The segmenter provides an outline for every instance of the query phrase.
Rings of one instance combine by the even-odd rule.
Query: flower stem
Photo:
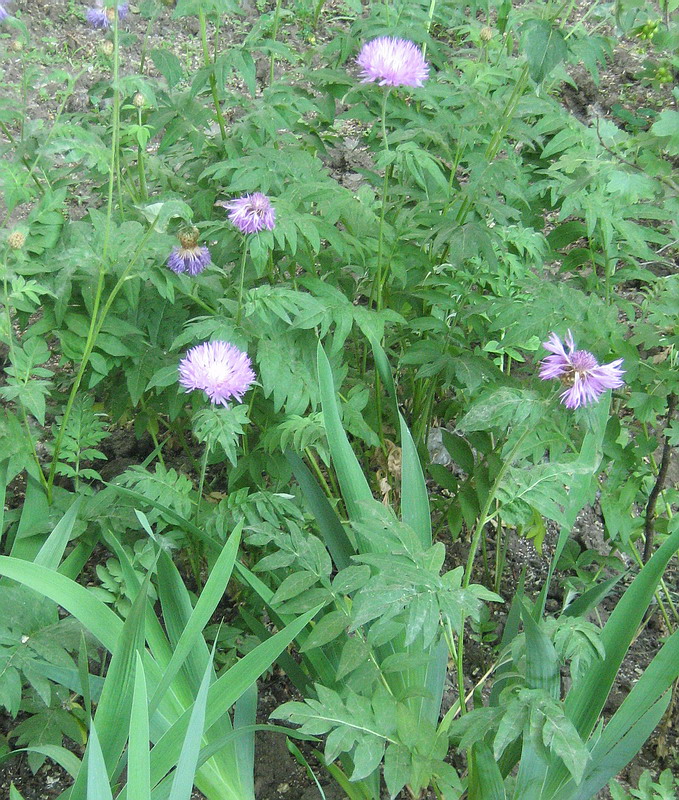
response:
[[[92,318],[86,341],[84,352],[70,393],[55,443],[47,485],[48,499],[51,503],[53,482],[64,433],[77,393],[97,340],[111,306],[120,290],[126,281],[131,270],[155,228],[156,218],[139,244],[128,265],[121,275],[99,314],[99,308],[102,296],[105,272],[104,262],[106,251],[102,256],[102,261],[92,314]],[[104,245],[108,244],[107,238]]]
[[[11,310],[9,305],[8,268],[6,263],[5,266],[3,279],[4,287],[4,308],[6,317],[9,352],[12,365],[16,367],[17,361],[15,355],[15,346]],[[37,453],[34,440],[31,433],[27,414],[20,393],[17,398],[18,404],[21,411],[23,425],[26,431],[28,442],[30,443],[32,456],[37,466],[37,470],[39,478],[46,489],[47,485],[46,480]]]
[[[432,25],[434,12],[436,6],[437,0],[431,0],[429,8],[428,13],[426,28],[427,34],[429,34]],[[426,58],[427,46],[426,41],[423,45],[422,54],[423,58]]]
[[[145,171],[145,148],[138,144],[137,162],[141,200],[145,203],[148,199],[148,192]],[[142,125],[142,112],[141,108],[138,108],[138,123],[141,128]]]
[[[200,511],[206,474],[210,448],[209,443],[206,442],[203,457],[201,464],[198,492],[195,515],[195,525],[198,526],[200,517]]]
[[[226,141],[227,136],[225,124],[218,95],[217,88],[216,78],[213,70],[210,71],[209,81],[222,141]],[[204,63],[205,67],[210,68],[213,66],[207,42],[207,34],[205,13],[201,5],[199,9],[199,16]]]
[[[322,9],[325,3],[325,0],[318,0],[314,11],[313,18],[312,26],[314,31],[316,30]]]
[[[52,502],[52,490],[62,442],[76,396],[96,340],[99,309],[104,287],[106,271],[106,260],[111,236],[113,203],[113,190],[117,169],[120,131],[119,42],[118,14],[116,12],[113,23],[114,46],[113,61],[113,104],[112,135],[109,170],[106,225],[97,285],[95,292],[90,322],[82,359],[68,398],[55,443],[46,487],[48,503]]]
[[[242,300],[244,285],[244,278],[248,246],[247,245],[247,240],[244,240],[240,266],[240,275],[239,290],[237,311],[236,318],[236,324],[239,325],[241,320],[242,310]]]
[[[277,37],[280,21],[280,15],[282,3],[282,0],[276,0],[276,4],[274,14],[273,28],[271,38],[275,42]],[[269,74],[269,85],[271,86],[274,80],[275,58],[273,52],[270,57]]]
[[[462,583],[462,588],[467,588],[471,580],[471,575],[474,562],[482,534],[489,519],[489,511],[499,487],[507,471],[511,465],[519,449],[530,430],[531,429],[527,428],[521,434],[503,463],[486,497],[484,505],[479,516],[473,533],[464,576]]]
[[[528,80],[529,72],[528,63],[523,68],[503,112],[499,125],[488,145],[485,152],[485,159],[490,164],[496,158],[505,135]],[[472,206],[472,201],[468,194],[464,199],[457,216],[457,221],[459,225],[463,224]]]
[[[376,304],[378,312],[382,309],[383,301],[383,288],[387,275],[387,270],[383,273],[384,226],[386,209],[388,199],[389,185],[391,174],[391,165],[386,163],[385,168],[382,192],[382,197],[378,235],[378,241],[377,264],[375,280],[371,296],[376,293]],[[389,152],[389,148],[386,127],[386,111],[387,101],[392,87],[388,87],[383,96],[381,119],[382,135],[385,154]]]

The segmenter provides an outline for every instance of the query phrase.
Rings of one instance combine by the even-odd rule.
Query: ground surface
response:
[[[64,86],[62,70],[79,75],[74,93],[66,103],[66,112],[84,111],[89,104],[88,91],[93,84],[110,78],[110,61],[102,51],[102,35],[84,24],[84,6],[71,0],[17,0],[13,6],[31,35],[21,51],[11,49],[12,38],[3,34],[0,45],[3,58],[0,68],[0,95],[15,97],[26,109],[26,118],[46,125],[55,116]],[[621,44],[597,87],[583,70],[572,73],[578,87],[567,87],[563,93],[564,105],[583,121],[617,112],[618,107],[634,107],[645,88],[635,82],[641,58],[632,44]],[[143,42],[148,25],[133,4],[124,29],[137,37],[123,51],[121,71],[137,71],[144,46],[147,51],[170,44],[188,71],[198,68],[202,60],[198,26],[196,19],[172,20],[170,9],[163,10],[148,31],[145,46]],[[258,734],[256,793],[259,800],[312,800],[320,796],[316,787],[288,753],[283,737],[275,734]],[[22,756],[0,766],[0,800],[8,798],[12,781],[27,800],[47,800],[57,797],[69,784],[68,775],[49,761],[34,776]],[[635,786],[642,770],[649,767],[655,774],[668,765],[676,768],[679,745],[679,702],[653,739],[621,776]],[[659,615],[655,613],[632,647],[606,709],[609,714],[614,711],[659,648],[659,639],[667,634]],[[513,537],[510,543],[505,581],[509,594],[523,567],[527,568],[527,588],[542,585],[549,561],[549,537],[540,556],[529,542]],[[349,135],[330,166],[338,178],[350,188],[365,156],[357,146],[358,141]],[[272,710],[291,697],[291,686],[278,671],[261,686],[259,721],[265,721]],[[587,509],[579,521],[582,546],[605,549],[597,509]],[[143,459],[133,448],[111,454],[106,479]],[[486,650],[469,642],[467,675],[477,676],[488,668]],[[241,39],[258,12],[253,2],[237,25],[222,32],[224,42]],[[343,795],[320,768],[317,772],[328,800],[339,800]],[[450,565],[465,563],[466,543],[462,540],[450,548]],[[83,215],[89,200],[86,188],[72,202],[73,217]],[[8,735],[17,722],[0,713],[0,733]],[[549,601],[556,610],[561,599],[557,589]],[[679,586],[676,571],[666,577],[669,585]],[[146,58],[144,73],[154,76],[154,65]],[[451,685],[445,701],[452,703],[455,695]],[[13,215],[18,219],[27,211],[19,207]],[[0,203],[0,219],[5,216]]]

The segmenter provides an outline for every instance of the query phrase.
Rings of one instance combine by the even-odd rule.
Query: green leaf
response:
[[[489,747],[482,741],[473,746],[470,757],[471,777],[470,776],[468,795],[469,800],[505,800],[505,793],[504,782],[496,761]]]
[[[242,520],[235,529],[220,554],[181,634],[173,649],[172,658],[163,673],[162,679],[156,688],[150,704],[151,714],[156,709],[161,699],[171,684],[186,658],[194,647],[201,633],[207,624],[224,594],[237,556],[243,524]]]
[[[183,73],[180,61],[174,53],[167,49],[153,49],[150,53],[150,57],[156,68],[165,78],[170,89],[174,88],[183,78]]]
[[[384,760],[384,778],[390,796],[390,800],[394,800],[407,783],[410,777],[411,757],[410,751],[405,747],[396,743],[389,743],[386,749]]]
[[[361,503],[372,504],[374,500],[368,484],[344,431],[342,426],[330,364],[320,342],[317,349],[318,375],[325,426],[333,462],[350,518],[354,521],[359,521],[363,515]]]
[[[127,789],[128,795],[136,800],[151,800],[149,747],[150,743],[149,718],[149,710],[145,675],[141,656],[137,652],[133,696],[130,717],[128,754]]]
[[[315,517],[324,541],[338,570],[342,570],[350,564],[350,558],[354,553],[354,549],[336,513],[322,490],[306,465],[299,456],[288,449],[285,456],[290,465],[303,493],[306,502]]]
[[[278,656],[318,612],[319,608],[314,608],[293,622],[248,653],[211,685],[208,694],[205,730],[208,731],[220,719],[251,684],[258,677],[275,661]],[[160,738],[151,752],[151,766],[152,782],[157,783],[176,763],[189,722],[191,709],[187,709],[180,717]]]
[[[651,128],[651,132],[657,136],[662,138],[666,138],[665,147],[670,155],[675,155],[679,154],[679,112],[671,109],[666,109],[661,111]]]
[[[531,19],[526,22],[522,29],[522,46],[527,59],[531,78],[537,83],[541,83],[557,65],[567,58],[568,51],[564,37],[560,29],[547,20],[541,19]]]
[[[578,785],[581,781],[590,759],[590,755],[573,724],[564,713],[560,704],[554,703],[545,703],[541,709],[546,718],[542,730],[543,742],[545,746],[562,760]]]
[[[402,488],[401,511],[403,522],[411,527],[417,534],[420,545],[423,549],[431,546],[432,539],[431,516],[427,491],[423,473],[416,447],[405,421],[399,412],[400,429],[402,450]]]
[[[65,549],[70,539],[83,498],[82,496],[78,496],[48,537],[34,560],[35,564],[54,570],[58,568]]]
[[[271,603],[274,605],[281,603],[286,600],[296,597],[318,582],[318,576],[310,572],[304,571],[300,571],[287,576],[283,581],[271,599]]]
[[[544,411],[544,405],[535,393],[529,390],[521,390],[504,387],[484,394],[475,402],[463,417],[458,424],[458,429],[467,432],[497,429],[505,431],[509,427],[524,423],[529,424],[535,424]]]
[[[107,768],[94,721],[90,722],[90,735],[87,750],[87,781],[86,786],[87,800],[113,800],[107,772]],[[75,787],[68,796],[72,796]]]
[[[343,611],[331,611],[320,619],[314,627],[301,648],[301,652],[305,652],[314,648],[322,646],[332,641],[345,631],[351,621]]]
[[[185,737],[175,771],[169,800],[190,800],[192,793],[195,774],[199,757],[206,716],[206,707],[213,668],[214,651],[217,645],[216,639],[191,712]]]

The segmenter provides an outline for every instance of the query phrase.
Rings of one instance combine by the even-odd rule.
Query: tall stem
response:
[[[473,533],[464,576],[462,584],[462,588],[467,588],[470,582],[474,562],[482,534],[486,524],[489,520],[489,511],[499,487],[507,471],[511,465],[518,451],[529,431],[527,427],[520,436],[508,455],[501,467],[492,486],[489,490],[483,507],[479,516]]]
[[[119,56],[119,35],[118,16],[116,12],[113,23],[114,44],[113,63],[113,102],[112,137],[110,157],[107,205],[107,219],[97,285],[95,292],[89,328],[82,359],[68,398],[55,443],[47,483],[47,499],[51,504],[53,484],[63,438],[75,399],[95,343],[99,309],[104,288],[106,269],[106,261],[110,240],[112,224],[113,194],[119,145],[120,127]]]
[[[528,80],[529,72],[528,64],[525,64],[521,72],[503,112],[500,123],[486,149],[485,154],[486,161],[489,163],[495,160],[505,135]],[[463,224],[471,208],[472,202],[468,194],[464,199],[457,216],[457,221],[459,225]]]
[[[280,17],[282,2],[282,0],[276,0],[276,4],[274,14],[273,29],[271,39],[275,42],[277,37],[280,21]],[[275,59],[273,52],[270,57],[269,74],[269,85],[272,85],[274,79]]]
[[[72,386],[54,447],[54,451],[47,484],[48,494],[48,501],[51,502],[53,484],[57,462],[66,425],[81,382],[90,357],[111,306],[155,228],[156,218],[139,244],[128,265],[118,280],[99,314],[99,308],[102,296],[105,271],[102,263],[92,315],[92,320],[88,333],[82,359],[76,377]]]
[[[388,199],[389,183],[391,172],[391,166],[388,162],[385,166],[382,194],[382,198],[378,236],[378,242],[377,265],[373,295],[376,288],[377,310],[381,311],[383,303],[383,286],[386,279],[386,269],[384,276],[382,262],[383,258],[384,238],[384,227],[386,208]],[[385,153],[389,153],[389,148],[386,127],[386,107],[391,88],[392,87],[388,87],[383,96],[381,119],[382,136]]]
[[[242,310],[242,300],[244,285],[244,278],[248,245],[247,240],[244,238],[240,267],[240,275],[239,290],[237,311],[236,318],[236,324],[239,325],[241,320]]]
[[[429,34],[433,20],[433,17],[437,1],[438,0],[431,0],[428,12],[427,23],[426,28],[427,34]],[[423,58],[426,58],[427,45],[426,41],[423,46],[422,52]]]
[[[314,12],[313,17],[313,21],[312,26],[314,31],[316,30],[322,9],[325,3],[325,0],[318,0]]]
[[[5,266],[3,279],[4,289],[4,304],[8,334],[8,342],[10,357],[13,366],[16,366],[17,362],[15,355],[15,347],[11,311],[8,300],[9,296],[8,277],[8,267],[6,263]],[[30,430],[27,414],[20,395],[17,398],[19,407],[21,411],[23,425],[26,431],[28,442],[30,443],[33,459],[37,466],[38,475],[45,488],[47,486],[43,471],[37,453],[34,440]]]
[[[222,141],[225,141],[227,137],[225,124],[218,95],[216,79],[213,69],[211,69],[209,79],[217,119],[220,131]],[[208,46],[205,14],[201,5],[199,12],[199,17],[204,63],[205,67],[212,68],[212,61]]]
[[[200,474],[197,501],[195,515],[195,525],[198,526],[200,518],[200,510],[207,467],[207,464],[209,456],[210,447],[207,441],[205,445]]]
[[[137,164],[141,198],[145,203],[148,199],[148,192],[145,171],[145,149],[138,143]],[[138,116],[138,124],[141,129],[142,123],[142,112],[141,108],[137,108]]]

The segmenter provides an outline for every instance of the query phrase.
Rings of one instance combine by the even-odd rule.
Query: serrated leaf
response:
[[[528,62],[531,78],[538,83],[542,82],[556,66],[566,58],[568,51],[562,31],[549,21],[542,19],[530,19],[524,25],[522,31],[522,46]]]

